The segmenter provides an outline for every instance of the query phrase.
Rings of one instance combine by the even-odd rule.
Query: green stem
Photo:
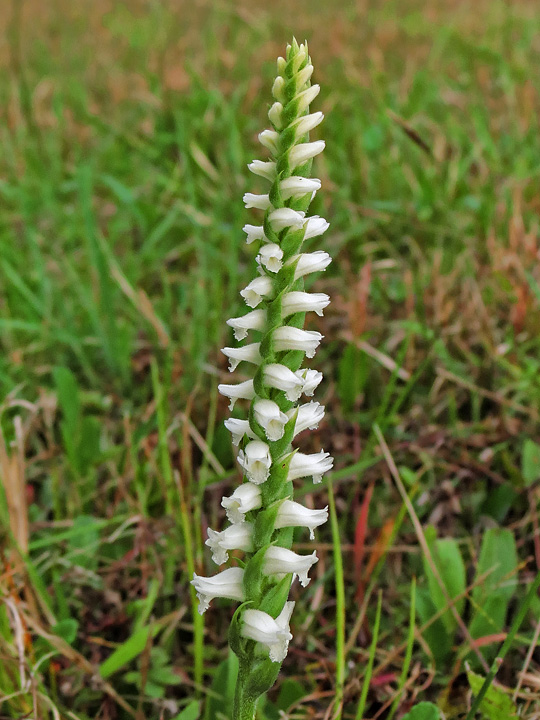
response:
[[[234,701],[232,720],[255,720],[256,704],[256,700],[246,697],[244,690],[244,682],[250,671],[243,668],[241,662],[239,669]]]

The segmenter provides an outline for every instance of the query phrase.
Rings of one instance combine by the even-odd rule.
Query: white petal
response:
[[[271,295],[273,291],[273,287],[272,280],[266,276],[262,276],[256,278],[247,285],[240,293],[249,307],[255,308],[261,302],[263,297],[267,297]]]
[[[268,117],[274,127],[278,130],[282,128],[282,116],[283,106],[281,102],[275,102],[271,107],[268,113]]]
[[[250,511],[261,507],[261,488],[250,482],[246,482],[236,488],[231,496],[222,498],[221,506],[225,508],[227,516],[230,522],[235,523],[240,523],[244,522],[245,514]]]
[[[292,457],[289,466],[288,480],[293,480],[298,478],[312,476],[314,484],[322,481],[322,475],[330,470],[333,465],[333,459],[327,452],[321,451],[318,453],[307,455],[297,452]]]
[[[302,405],[297,409],[293,408],[286,413],[290,419],[295,413],[298,410],[294,431],[295,435],[307,429],[317,429],[318,425],[323,418],[325,411],[324,407],[317,402],[312,402],[314,401]]]
[[[207,578],[194,574],[193,579],[191,583],[195,588],[199,601],[199,613],[202,615],[209,606],[212,599],[216,597],[222,597],[242,601],[244,600],[243,577],[244,572],[241,568],[233,567],[225,570],[212,577]]]
[[[319,561],[315,552],[308,556],[299,555],[288,549],[276,546],[270,546],[266,552],[264,557],[262,569],[264,574],[271,575],[283,575],[291,573],[296,574],[299,578],[301,584],[304,588],[309,584],[310,580],[308,573],[312,565]]]
[[[284,92],[285,86],[285,81],[283,77],[277,76],[273,84],[272,90],[272,94],[274,98],[278,101],[282,103],[286,102],[285,91]]]
[[[311,397],[322,380],[323,376],[321,372],[311,369],[304,369],[296,371],[296,375],[303,380],[303,387],[302,391],[306,396]]]
[[[328,518],[328,506],[323,509],[311,509],[293,501],[285,499],[279,508],[274,527],[276,528],[291,527],[307,527],[310,531],[310,538],[314,540],[314,534],[313,530],[326,522]]]
[[[271,205],[268,194],[261,195],[250,193],[244,193],[243,200],[247,209],[253,208],[264,210],[272,206]]]
[[[289,642],[292,638],[289,627],[289,622],[295,602],[288,601],[279,616],[275,619],[265,612],[248,608],[243,615],[243,623],[241,631],[241,636],[251,639],[264,645],[268,648],[269,656],[272,661],[281,663],[286,656]]]
[[[254,440],[247,444],[244,451],[240,450],[237,459],[239,463],[246,473],[249,480],[254,484],[259,485],[265,482],[268,478],[272,461],[269,446],[265,443],[259,440]]]
[[[222,384],[218,385],[218,391],[223,395],[231,399],[231,401],[228,408],[232,411],[237,399],[241,399],[252,400],[255,396],[253,384],[253,380],[248,380],[238,384],[231,385],[227,384]]]
[[[293,123],[292,126],[295,130],[297,139],[312,130],[320,124],[324,118],[324,114],[320,111],[315,113],[303,116]]]
[[[226,347],[221,350],[224,355],[228,357],[230,362],[229,367],[229,371],[233,372],[241,361],[245,361],[254,364],[260,364],[262,361],[259,351],[260,343],[252,343],[238,348]]]
[[[321,181],[318,179],[310,178],[306,178],[299,176],[292,176],[280,181],[280,191],[283,199],[288,199],[292,197],[300,197],[306,194],[315,192],[321,188]]]
[[[299,228],[303,227],[305,214],[304,212],[296,211],[289,208],[279,208],[269,213],[269,219],[275,232],[278,232],[289,227]]]
[[[303,164],[314,157],[319,154],[324,150],[325,144],[326,143],[322,140],[312,142],[299,144],[291,148],[288,155],[289,163],[293,169]]]
[[[273,182],[276,176],[276,163],[272,161],[268,161],[264,162],[257,159],[248,164],[248,169],[254,174],[261,177]]]
[[[257,240],[261,242],[264,238],[264,228],[261,226],[255,226],[250,224],[246,224],[243,229],[247,236],[246,241],[247,245]]]
[[[329,228],[329,224],[324,218],[317,216],[313,216],[308,218],[305,224],[305,228],[304,241],[321,235]]]
[[[248,313],[244,316],[227,320],[228,325],[233,328],[236,340],[243,340],[247,335],[249,330],[263,330],[266,323],[266,311],[259,309]]]
[[[307,331],[293,327],[283,326],[275,330],[272,337],[275,351],[279,352],[283,351],[296,350],[304,352],[308,358],[313,358],[317,348],[323,337],[321,334],[315,331]]]
[[[275,441],[281,439],[284,434],[284,428],[288,420],[287,415],[281,411],[278,405],[273,401],[265,399],[255,400],[253,408],[255,419],[263,428],[267,437],[271,441]]]
[[[267,243],[260,248],[258,259],[260,264],[270,272],[277,273],[281,269],[282,265],[283,252],[280,246],[274,243]]]
[[[297,113],[300,115],[305,111],[317,96],[320,91],[320,86],[317,84],[311,86],[296,96],[295,99],[298,103],[298,108]]]
[[[331,262],[331,257],[325,251],[318,251],[311,253],[305,253],[292,257],[287,264],[297,262],[295,272],[295,280],[308,274],[325,270]]]
[[[300,89],[309,81],[312,75],[313,71],[313,65],[309,64],[299,71],[296,77],[297,88]]]
[[[279,142],[280,134],[272,130],[267,129],[260,133],[258,137],[260,143],[269,150],[272,154],[277,155],[279,150]]]
[[[303,389],[303,379],[299,377],[287,367],[278,363],[264,365],[264,383],[269,386],[284,391],[288,399],[294,402],[300,397]]]
[[[224,422],[225,427],[231,432],[232,437],[232,441],[235,446],[238,446],[243,437],[246,435],[251,438],[256,437],[251,430],[248,420],[244,420],[235,418],[227,418]]]
[[[282,302],[282,317],[284,318],[292,314],[303,312],[314,311],[317,315],[322,316],[324,308],[326,308],[330,302],[329,296],[324,293],[308,293],[301,291],[292,291],[284,295]]]
[[[253,527],[251,523],[244,522],[231,525],[221,532],[217,532],[209,528],[208,531],[208,538],[205,544],[212,549],[212,559],[217,565],[221,565],[228,560],[228,550],[242,550],[248,552],[253,551]]]

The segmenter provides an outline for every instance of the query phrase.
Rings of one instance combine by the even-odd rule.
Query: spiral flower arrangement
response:
[[[273,685],[292,639],[289,623],[294,604],[288,600],[291,584],[296,576],[304,588],[309,582],[309,570],[317,560],[316,552],[303,556],[291,550],[294,527],[306,527],[314,538],[313,530],[328,519],[328,508],[311,510],[293,500],[293,480],[310,477],[317,484],[334,463],[326,451],[308,455],[292,449],[292,439],[305,429],[316,429],[324,414],[324,408],[316,401],[301,402],[301,396],[312,397],[323,376],[319,371],[301,367],[304,357],[313,358],[323,335],[303,328],[306,312],[321,314],[330,301],[326,294],[304,292],[304,277],[327,268],[331,260],[325,251],[301,253],[304,241],[324,234],[329,224],[319,216],[307,216],[308,208],[322,182],[310,176],[312,159],[324,149],[324,141],[309,142],[309,133],[324,120],[321,112],[309,113],[309,106],[319,93],[319,85],[311,85],[312,66],[307,47],[293,40],[284,57],[277,58],[277,76],[271,90],[275,101],[267,114],[273,127],[259,134],[260,143],[271,152],[271,160],[255,160],[248,166],[251,172],[270,183],[268,194],[244,194],[245,207],[264,211],[262,226],[246,225],[247,243],[260,243],[257,259],[258,276],[240,292],[250,312],[227,321],[238,341],[244,340],[250,332],[259,334],[256,342],[223,349],[233,372],[241,361],[254,367],[253,378],[236,384],[221,384],[218,391],[230,399],[231,411],[238,399],[250,402],[247,420],[229,418],[225,423],[238,450],[238,458],[245,480],[232,494],[221,501],[231,524],[220,532],[209,529],[207,542],[216,565],[225,564],[232,549],[245,552],[243,567],[230,567],[209,578],[194,575],[193,583],[199,599],[199,612],[204,612],[213,598],[222,597],[242,602],[232,620],[228,641],[240,660],[233,720],[254,720],[256,699]]]

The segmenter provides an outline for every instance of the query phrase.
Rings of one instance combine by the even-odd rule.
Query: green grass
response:
[[[222,527],[220,500],[239,480],[229,436],[222,423],[228,413],[215,388],[228,373],[219,349],[232,340],[225,320],[243,312],[238,292],[254,274],[254,251],[243,243],[243,193],[258,186],[245,164],[262,154],[256,134],[265,127],[274,61],[292,35],[307,37],[322,91],[316,106],[327,115],[319,134],[327,148],[314,167],[323,184],[312,210],[331,220],[331,230],[311,247],[328,249],[335,261],[314,287],[333,296],[326,318],[311,323],[326,336],[315,362],[326,374],[318,398],[328,406],[324,427],[301,441],[305,452],[323,447],[337,457],[332,486],[337,520],[317,534],[322,575],[297,597],[291,646],[280,681],[260,710],[260,719],[272,720],[292,706],[291,717],[323,718],[337,691],[341,717],[403,716],[417,700],[436,701],[449,719],[469,712],[463,661],[480,671],[478,654],[490,660],[516,619],[538,564],[538,479],[533,461],[540,438],[540,322],[537,189],[540,176],[538,9],[531,3],[363,2],[333,8],[317,1],[290,14],[289,3],[180,4],[151,2],[85,4],[28,0],[7,14],[0,86],[0,422],[8,453],[0,456],[0,478],[26,506],[31,530],[23,572],[7,522],[8,498],[0,492],[0,598],[0,687],[0,715],[53,717],[51,702],[63,718],[194,718],[206,697],[227,696],[232,665],[225,664],[231,604],[217,602],[201,623],[188,579],[212,567],[203,544],[206,526]],[[386,464],[374,427],[380,429],[431,550],[443,538],[464,561],[468,586],[453,595],[436,553],[431,558],[444,586],[434,593],[416,532]],[[535,597],[498,674],[503,687],[516,688],[519,672],[538,673],[538,657],[526,659],[540,607]],[[474,635],[483,580],[507,603],[492,637]],[[489,566],[482,550],[498,528],[508,530],[505,547],[517,547],[517,566],[507,575]],[[355,569],[355,532],[366,490],[373,482],[363,558]],[[516,700],[525,719],[538,712],[537,688],[524,682]],[[448,601],[464,608],[461,626],[450,630]],[[378,642],[372,644],[377,592],[383,592]],[[27,676],[37,667],[35,687],[21,687],[20,656]],[[433,655],[433,637],[448,649],[442,660]],[[415,612],[410,623],[411,581],[416,577]],[[326,486],[318,488],[315,505],[328,502]],[[108,685],[91,680],[104,666]]]

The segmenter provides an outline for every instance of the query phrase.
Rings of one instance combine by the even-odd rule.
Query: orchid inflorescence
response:
[[[223,349],[233,372],[241,362],[255,366],[253,378],[236,384],[221,384],[218,391],[229,398],[232,411],[237,400],[250,400],[248,419],[229,418],[225,423],[238,450],[238,459],[246,481],[221,502],[231,524],[221,532],[209,530],[206,544],[211,548],[213,561],[220,565],[227,561],[229,550],[245,551],[244,567],[231,567],[209,578],[194,575],[193,583],[199,599],[199,612],[204,612],[214,597],[224,597],[242,602],[234,615],[229,634],[230,645],[240,660],[234,720],[253,720],[256,698],[274,684],[281,663],[286,655],[291,636],[289,623],[294,603],[287,600],[292,581],[296,575],[304,588],[309,582],[309,570],[317,560],[317,554],[301,555],[291,551],[294,527],[307,527],[311,533],[328,519],[328,509],[310,509],[292,500],[294,479],[311,477],[318,484],[334,462],[327,452],[304,454],[292,449],[291,440],[305,429],[316,429],[325,411],[317,401],[299,402],[302,396],[312,397],[323,376],[320,372],[300,367],[305,356],[312,359],[323,336],[319,332],[303,330],[306,311],[321,314],[330,301],[326,294],[304,292],[304,277],[327,268],[331,260],[326,252],[301,253],[303,241],[322,235],[329,225],[321,216],[306,217],[308,207],[322,182],[309,177],[313,158],[324,149],[324,141],[309,142],[309,134],[323,119],[322,112],[309,113],[309,106],[319,93],[319,86],[309,84],[313,70],[306,45],[293,41],[277,64],[278,74],[271,90],[275,100],[268,113],[273,129],[261,132],[259,142],[271,152],[271,161],[255,160],[248,166],[251,172],[270,183],[268,194],[244,194],[245,206],[265,211],[262,226],[246,225],[247,244],[260,243],[257,259],[259,275],[240,292],[250,312],[227,321],[237,340],[244,340],[251,331],[259,334],[258,342]]]

